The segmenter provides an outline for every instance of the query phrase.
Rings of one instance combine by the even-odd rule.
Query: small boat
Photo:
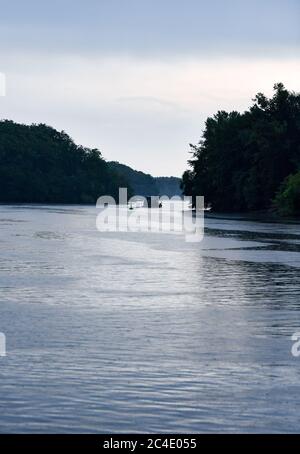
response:
[[[188,207],[191,211],[196,212],[202,212],[207,213],[212,211],[212,206],[209,205],[205,207],[198,209],[196,209],[193,205],[189,205]]]

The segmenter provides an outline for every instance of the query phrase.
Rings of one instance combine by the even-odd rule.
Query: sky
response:
[[[300,91],[300,0],[172,0],[54,0],[41,2],[36,0],[0,0],[0,72],[6,76],[6,95],[0,97],[0,117],[24,123],[46,123],[60,130],[64,130],[79,144],[100,149],[106,160],[116,160],[156,176],[167,175],[180,176],[186,168],[189,157],[189,143],[197,143],[201,137],[206,118],[221,110],[246,110],[257,92],[263,92],[271,96],[274,83],[283,82],[289,90]]]

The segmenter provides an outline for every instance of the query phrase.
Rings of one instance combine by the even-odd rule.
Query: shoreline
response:
[[[300,224],[300,217],[285,217],[277,215],[276,214],[264,211],[265,212],[251,212],[237,213],[239,212],[221,213],[215,212],[205,213],[205,218],[216,219],[230,220],[241,221],[258,222],[277,223],[289,223]]]
[[[214,219],[227,220],[256,222],[277,223],[300,224],[300,217],[286,217],[280,216],[269,211],[237,212],[211,212],[205,211],[204,214],[205,218],[210,219]],[[0,206],[7,207],[36,207],[49,206],[68,207],[66,206],[75,207],[92,207],[96,208],[96,204],[78,203],[69,203],[47,202],[0,202]]]

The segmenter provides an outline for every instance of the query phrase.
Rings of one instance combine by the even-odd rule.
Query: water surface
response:
[[[291,355],[291,335],[300,328],[300,226],[295,223],[270,223],[231,219],[205,219],[206,234],[203,243],[186,243],[183,236],[154,233],[99,233],[95,226],[97,211],[92,207],[62,206],[0,206],[0,330],[7,336],[7,356],[0,359],[0,432],[47,433],[184,432],[195,433],[234,432],[299,432],[300,380],[300,359]]]

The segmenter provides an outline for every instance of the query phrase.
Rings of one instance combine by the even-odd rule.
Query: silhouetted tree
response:
[[[202,138],[198,145],[191,145],[193,156],[189,163],[191,169],[185,172],[182,179],[182,187],[186,195],[204,195],[207,203],[211,203],[215,211],[237,211],[260,210],[269,208],[281,184],[287,176],[298,171],[300,167],[300,95],[286,90],[282,83],[274,85],[275,95],[270,99],[261,93],[257,94],[251,108],[244,113],[219,111],[214,117],[207,119]]]
[[[117,199],[119,186],[128,187],[128,182],[124,177],[113,171],[102,157],[100,151],[96,149],[91,149],[76,145],[73,141],[64,131],[60,132],[44,124],[26,126],[28,125],[17,124],[12,121],[5,120],[0,122],[0,202],[11,203],[21,202],[40,203],[95,203],[98,197],[105,194],[112,195]],[[132,194],[130,187],[128,195]]]

